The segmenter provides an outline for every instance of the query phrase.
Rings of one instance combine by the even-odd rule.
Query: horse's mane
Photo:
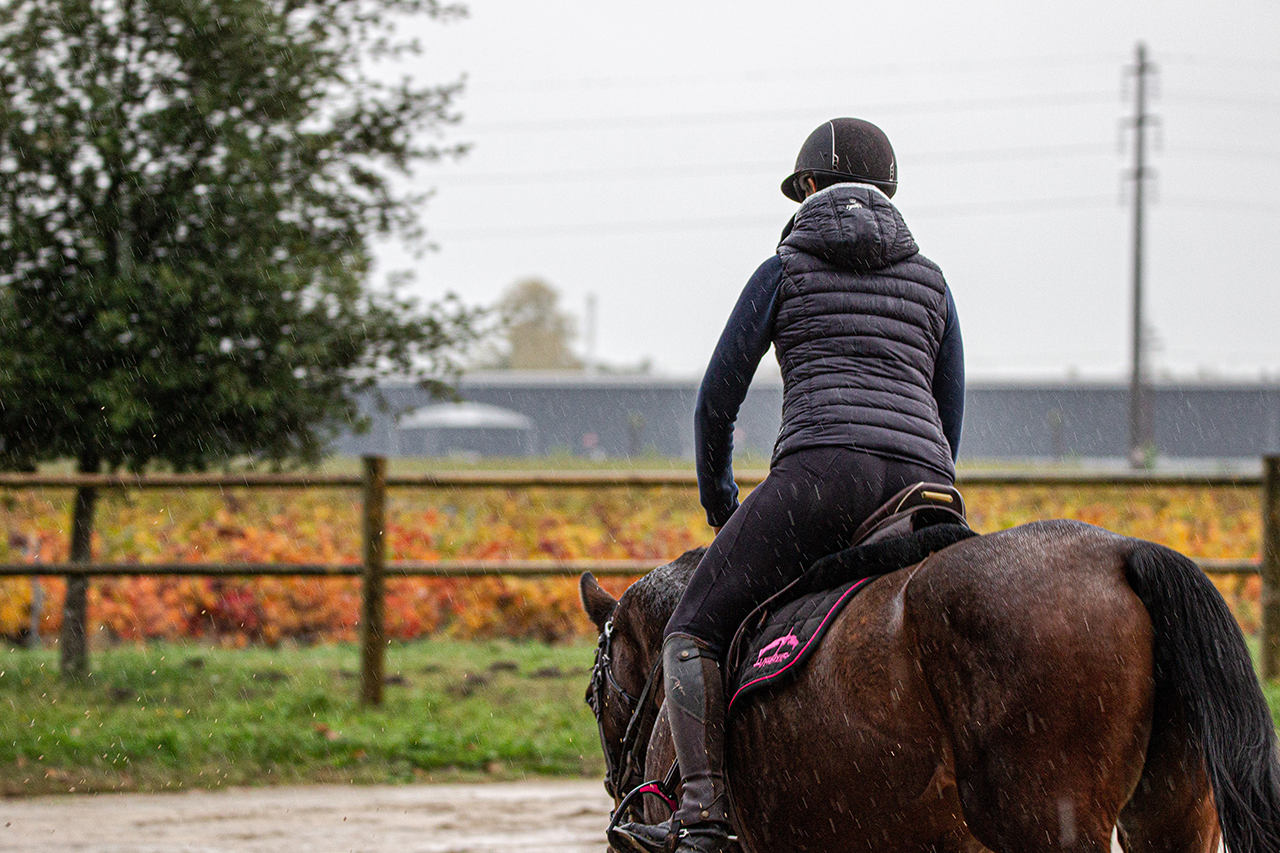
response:
[[[695,569],[706,550],[704,546],[686,552],[671,562],[655,568],[627,589],[620,601],[620,608],[625,602],[629,609],[633,607],[644,623],[650,625],[664,626],[674,611]]]

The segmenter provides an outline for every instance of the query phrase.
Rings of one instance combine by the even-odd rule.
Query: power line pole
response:
[[[1139,42],[1136,47],[1136,64],[1130,70],[1135,78],[1135,112],[1130,124],[1134,131],[1134,167],[1130,176],[1133,182],[1132,279],[1132,336],[1129,425],[1129,461],[1133,468],[1147,467],[1154,439],[1153,417],[1151,393],[1147,379],[1146,353],[1142,305],[1143,287],[1143,234],[1146,180],[1152,174],[1146,163],[1146,128],[1156,120],[1146,110],[1147,78],[1157,70],[1148,60],[1145,44]]]
[[[595,372],[597,367],[596,345],[597,299],[595,292],[589,292],[586,297],[585,338],[584,369],[588,372]]]

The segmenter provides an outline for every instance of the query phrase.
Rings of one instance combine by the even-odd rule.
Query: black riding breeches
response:
[[[665,629],[665,635],[682,632],[708,644],[721,659],[726,654],[736,628],[756,606],[800,576],[815,560],[848,546],[853,533],[864,520],[902,489],[922,481],[938,482],[943,476],[931,468],[846,449],[825,447],[797,451],[777,460],[765,480],[748,495],[708,548]]]

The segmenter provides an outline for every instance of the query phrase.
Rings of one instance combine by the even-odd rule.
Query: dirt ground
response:
[[[376,787],[329,786],[265,788],[171,794],[113,794],[0,800],[0,851],[30,853],[281,853],[511,853],[602,853],[610,803],[598,780]]]
[[[238,789],[167,794],[112,794],[0,799],[0,853],[300,853],[603,853],[607,848],[604,838],[611,803],[598,780],[370,787],[322,786]],[[1122,853],[1113,835],[1112,853]]]

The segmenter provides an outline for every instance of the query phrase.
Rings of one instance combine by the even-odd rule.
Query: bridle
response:
[[[585,699],[596,717],[602,749],[606,763],[605,790],[616,800],[622,799],[614,813],[613,823],[617,822],[640,795],[648,793],[662,797],[674,811],[675,805],[673,791],[678,778],[676,765],[663,781],[644,782],[645,751],[657,717],[658,705],[655,696],[662,663],[661,655],[657,656],[639,696],[632,695],[618,683],[611,669],[612,653],[613,623],[609,620],[604,626],[596,651],[591,677]],[[610,690],[619,697],[629,718],[616,758],[609,746],[604,727],[604,713]]]

